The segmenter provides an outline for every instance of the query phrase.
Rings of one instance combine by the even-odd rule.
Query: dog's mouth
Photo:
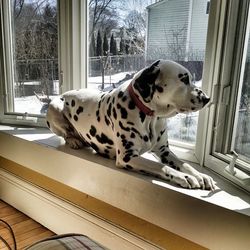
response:
[[[187,114],[193,112],[199,111],[201,109],[198,107],[193,107],[195,106],[191,107],[187,107],[189,108],[185,107],[177,107],[177,111],[178,113]]]

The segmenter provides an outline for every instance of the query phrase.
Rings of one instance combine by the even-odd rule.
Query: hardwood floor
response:
[[[12,228],[14,232],[16,240],[18,250],[24,249],[26,247],[38,241],[51,236],[55,234],[49,230],[33,220],[19,211],[7,204],[0,199],[0,218],[8,223]],[[8,230],[4,224],[0,222],[0,236],[3,238],[13,247],[13,243],[12,240],[11,235]],[[0,249],[8,249],[3,243],[0,238]]]

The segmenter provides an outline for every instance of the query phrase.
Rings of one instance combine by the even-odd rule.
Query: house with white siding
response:
[[[209,0],[161,0],[147,7],[148,15],[146,46],[146,54],[147,60],[154,60],[158,58],[163,58],[178,61],[204,61],[206,39],[208,22],[209,4]]]

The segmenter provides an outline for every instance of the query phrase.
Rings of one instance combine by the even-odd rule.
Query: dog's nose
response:
[[[210,98],[209,97],[205,97],[205,95],[202,99],[203,105],[204,107],[210,100]]]

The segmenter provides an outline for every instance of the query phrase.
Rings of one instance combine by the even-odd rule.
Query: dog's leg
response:
[[[64,104],[63,100],[59,98],[55,98],[49,105],[46,120],[47,118],[47,124],[50,130],[57,135],[63,137],[68,145],[72,148],[74,149],[78,149],[84,147],[82,146],[87,146],[83,138],[80,138],[80,137],[65,115],[64,114]]]
[[[183,187],[191,189],[192,188],[200,188],[200,186],[196,178],[188,174],[182,173],[163,164],[158,162],[153,162],[140,156],[138,156],[138,151],[132,150],[131,149],[123,152],[120,152],[116,159],[116,165],[119,167],[129,170],[152,176],[158,177],[165,180],[170,181]]]
[[[169,165],[172,168],[178,171],[194,176],[197,180],[201,188],[210,190],[210,189],[214,190],[215,188],[215,183],[211,177],[205,174],[201,173],[195,169],[189,164],[184,162],[177,157],[169,148],[167,140],[166,139],[165,144],[161,143],[157,144],[152,150],[152,152],[161,163]]]

